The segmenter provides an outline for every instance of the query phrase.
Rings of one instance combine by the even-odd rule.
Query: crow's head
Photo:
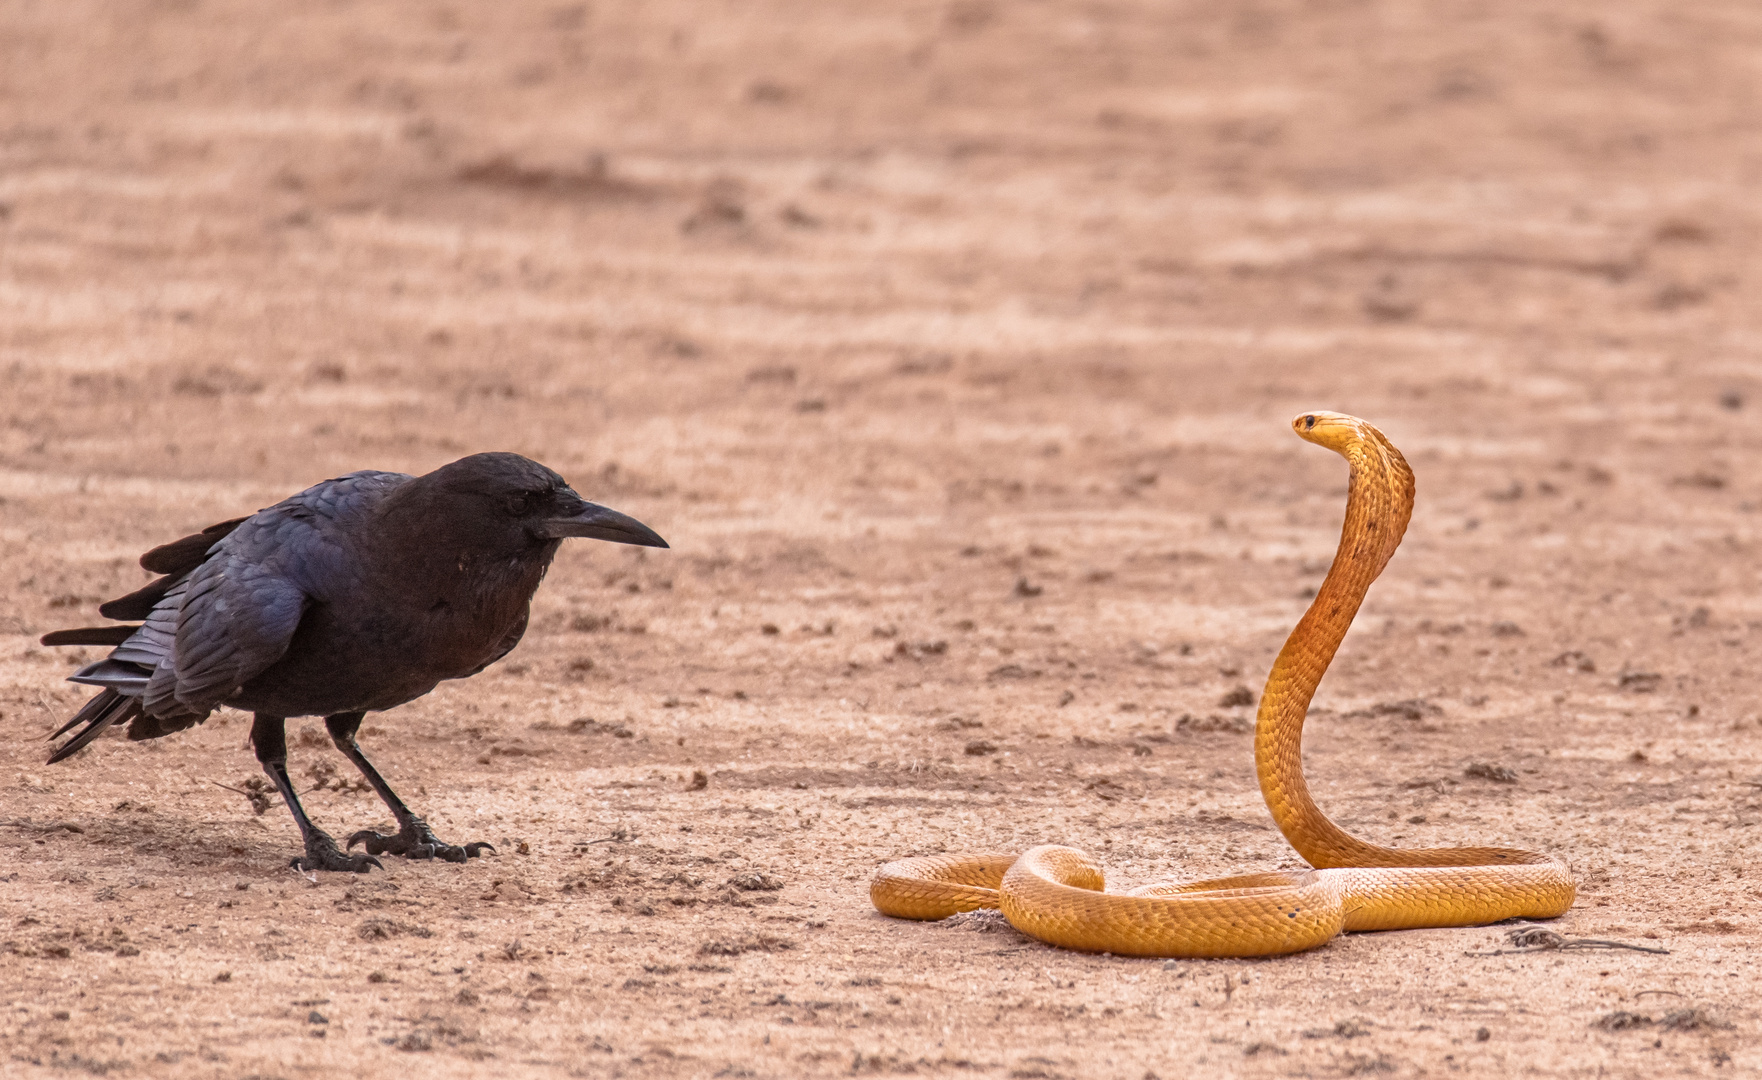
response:
[[[556,542],[569,537],[591,538],[635,545],[665,548],[669,545],[651,529],[631,517],[582,499],[557,473],[535,461],[514,453],[492,452],[462,458],[411,482],[429,524],[437,530],[467,542],[478,554],[497,556],[555,549]]]

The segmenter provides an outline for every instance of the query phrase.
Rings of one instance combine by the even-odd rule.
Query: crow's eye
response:
[[[533,497],[529,494],[523,493],[507,497],[505,504],[508,514],[517,517],[523,517],[529,514],[533,507]]]

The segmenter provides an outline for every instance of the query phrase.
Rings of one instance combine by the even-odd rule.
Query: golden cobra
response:
[[[1342,454],[1350,463],[1350,483],[1341,541],[1326,579],[1271,668],[1258,714],[1254,755],[1263,796],[1284,837],[1314,869],[1150,885],[1122,894],[1105,894],[1102,870],[1079,850],[1055,845],[1038,846],[1021,855],[956,855],[905,859],[882,865],[871,884],[872,902],[884,915],[933,920],[980,908],[999,908],[1016,929],[1048,943],[1077,950],[1146,956],[1211,957],[1277,955],[1318,947],[1341,932],[1485,924],[1515,917],[1557,917],[1571,906],[1577,889],[1565,864],[1551,857],[1525,850],[1478,847],[1401,850],[1365,843],[1336,826],[1312,802],[1301,768],[1301,731],[1310,701],[1370,586],[1398,547],[1412,514],[1414,476],[1401,454],[1374,425],[1344,414],[1314,412],[1292,422],[1298,436]]]

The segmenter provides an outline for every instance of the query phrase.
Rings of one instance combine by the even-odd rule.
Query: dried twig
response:
[[[1548,951],[1574,951],[1608,949],[1615,950],[1627,950],[1667,956],[1670,950],[1604,939],[1572,938],[1540,926],[1524,925],[1513,928],[1506,933],[1507,940],[1517,948],[1465,954],[1471,956],[1487,956],[1512,955]]]
[[[626,826],[619,826],[610,834],[606,836],[584,841],[575,841],[572,846],[576,848],[583,848],[602,843],[619,843],[626,842],[636,839],[636,834],[634,830]]]
[[[260,778],[254,777],[246,782],[246,788],[240,788],[212,781],[215,786],[231,791],[246,797],[256,815],[262,816],[280,795],[265,781]]]

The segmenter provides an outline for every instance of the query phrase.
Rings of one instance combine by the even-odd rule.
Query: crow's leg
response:
[[[438,858],[446,861],[462,863],[486,850],[496,851],[488,842],[475,842],[460,846],[448,844],[437,838],[426,823],[409,809],[364,755],[356,740],[356,733],[365,714],[361,711],[326,717],[326,725],[336,747],[356,766],[392,812],[399,826],[398,834],[388,836],[369,830],[358,831],[349,838],[348,848],[363,842],[371,855],[391,853],[414,859]]]
[[[257,758],[275,785],[294,817],[305,847],[305,856],[292,860],[292,865],[298,869],[367,872],[371,866],[383,866],[378,859],[368,855],[352,855],[339,850],[330,836],[312,823],[304,811],[291,784],[286,767],[285,718],[255,713],[251,735]]]

